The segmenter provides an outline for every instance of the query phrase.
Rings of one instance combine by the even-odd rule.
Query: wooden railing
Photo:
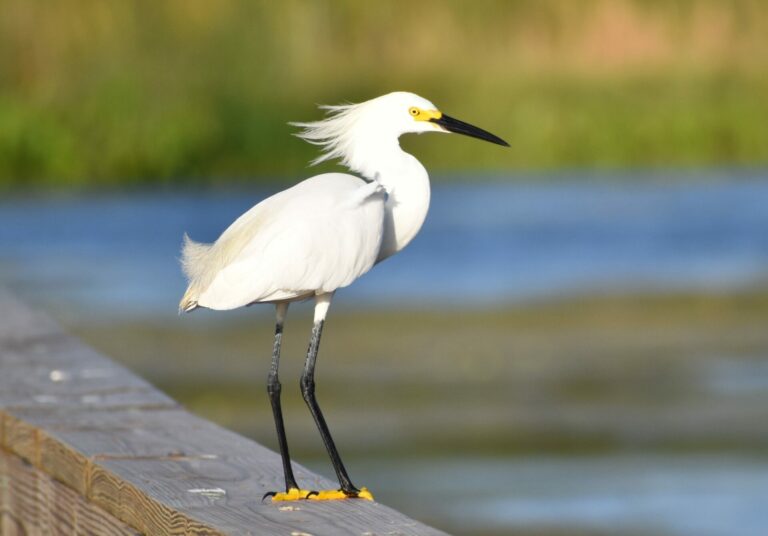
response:
[[[264,493],[282,486],[282,471],[279,455],[256,443],[185,411],[180,405],[142,379],[63,332],[53,321],[0,290],[0,534],[6,536],[175,534],[236,535],[422,535],[443,534],[381,504],[359,500],[327,502],[272,503],[260,501]],[[335,484],[297,465],[297,477],[314,489],[331,489]]]

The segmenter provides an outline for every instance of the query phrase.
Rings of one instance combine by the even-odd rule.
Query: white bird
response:
[[[185,235],[181,263],[189,284],[179,306],[185,313],[198,308],[226,310],[257,303],[273,303],[276,307],[276,329],[268,387],[284,468],[285,492],[265,494],[274,500],[372,498],[367,489],[354,487],[341,460],[315,397],[314,369],[323,326],[334,292],[352,283],[379,262],[403,249],[418,233],[426,217],[430,199],[429,174],[418,160],[401,149],[398,138],[405,133],[456,132],[508,147],[505,141],[483,130],[441,113],[431,102],[410,92],[394,92],[362,103],[321,107],[327,111],[327,118],[316,122],[292,124],[304,129],[297,136],[322,148],[322,153],[312,164],[335,159],[357,174],[329,173],[314,176],[264,200],[239,217],[212,245],[194,242]],[[316,423],[339,480],[340,490],[314,492],[300,489],[293,474],[282,417],[278,371],[283,325],[290,302],[315,298],[314,322],[309,349],[300,383],[303,396]]]

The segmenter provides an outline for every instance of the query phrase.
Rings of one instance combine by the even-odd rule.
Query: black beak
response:
[[[510,145],[502,139],[484,130],[446,115],[443,113],[439,119],[435,118],[428,120],[439,125],[448,131],[465,135],[503,146],[509,147]]]

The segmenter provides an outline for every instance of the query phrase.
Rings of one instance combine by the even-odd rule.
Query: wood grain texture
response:
[[[73,535],[136,536],[138,532],[97,506],[88,501],[74,490],[60,483],[21,458],[0,450],[0,533],[4,536],[69,536]]]
[[[281,503],[260,502],[264,492],[282,489],[282,470],[279,455],[245,438],[191,414],[143,380],[62,332],[54,323],[0,290],[0,491],[0,534],[87,534],[258,535],[265,534],[356,535],[431,535],[440,533],[376,502],[361,501]],[[337,485],[297,465],[296,476],[305,487],[329,490]]]

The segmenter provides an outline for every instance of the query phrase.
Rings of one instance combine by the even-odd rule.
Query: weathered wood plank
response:
[[[89,501],[74,490],[60,483],[21,458],[0,450],[0,533],[4,536],[69,536],[77,534],[100,536],[136,536],[138,532]]]
[[[283,534],[304,533],[314,535],[374,534],[409,535],[443,534],[380,504],[365,501],[277,504],[261,501],[262,494],[282,487],[282,471],[279,456],[258,444],[193,415],[146,382],[62,332],[54,323],[0,291],[0,449],[4,450],[0,464],[0,497],[3,515],[2,534],[54,534],[56,529],[68,534],[101,534],[94,528],[103,515],[105,527],[116,527],[111,534],[143,533],[148,534]],[[297,465],[296,476],[306,486],[315,489],[333,488],[335,484]],[[18,519],[37,518],[39,523],[23,533],[16,525]]]

